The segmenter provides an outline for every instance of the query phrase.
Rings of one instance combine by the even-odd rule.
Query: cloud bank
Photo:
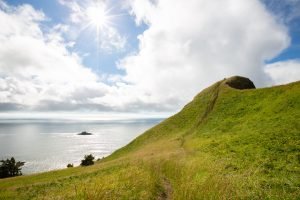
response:
[[[285,84],[290,82],[299,81],[300,75],[300,60],[290,60],[286,61],[283,61],[270,64],[266,65],[265,70],[265,71],[271,78],[271,83],[272,85]]]
[[[290,44],[290,40],[287,28],[278,22],[266,9],[260,1],[256,0],[243,1],[237,0],[210,1],[202,0],[191,0],[187,1],[175,0],[126,0],[126,9],[135,18],[137,25],[144,23],[149,27],[139,37],[139,49],[118,62],[119,69],[124,70],[125,75],[116,76],[109,85],[97,74],[83,65],[80,55],[67,49],[70,44],[63,36],[64,31],[68,31],[68,26],[60,24],[45,30],[42,25],[47,18],[42,11],[35,10],[31,5],[22,5],[17,7],[9,6],[0,0],[0,73],[0,109],[5,110],[66,111],[81,110],[136,112],[155,112],[168,111],[173,112],[179,109],[202,89],[216,81],[232,75],[240,75],[249,77],[259,86],[282,83],[297,79],[299,72],[299,61],[272,64],[265,67],[265,62],[275,57]],[[78,19],[78,15],[73,14],[72,18]],[[292,79],[289,73],[295,74]],[[68,2],[60,0],[61,4]],[[288,73],[281,73],[286,69]]]
[[[39,106],[45,102],[76,104],[86,102],[87,97],[102,96],[105,92],[107,86],[98,81],[98,76],[89,69],[84,67],[81,63],[81,59],[78,55],[67,50],[68,45],[60,35],[60,28],[59,24],[48,31],[41,30],[41,22],[47,19],[42,12],[35,10],[30,5],[25,5],[17,7],[9,7],[5,4],[1,6],[0,15],[0,23],[1,27],[0,34],[0,101],[3,107],[13,108],[26,107],[33,109]],[[20,106],[12,106],[14,104]],[[50,111],[52,106],[49,106]]]
[[[264,86],[267,80],[267,76],[264,71],[264,63],[277,55],[290,44],[290,40],[286,28],[275,21],[273,17],[260,2],[255,0],[245,1],[234,0],[216,1],[196,0],[182,1],[166,0],[162,1],[140,0],[130,0],[129,5],[131,14],[135,16],[138,24],[145,23],[150,27],[139,37],[140,43],[139,52],[135,55],[125,58],[119,65],[126,70],[125,80],[135,85],[153,100],[164,99],[163,104],[172,101],[190,98],[201,89],[220,79],[237,74],[251,78],[259,86]]]

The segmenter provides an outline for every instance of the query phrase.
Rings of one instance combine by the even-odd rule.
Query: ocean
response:
[[[66,168],[67,164],[71,163],[78,167],[85,154],[93,154],[98,159],[109,155],[119,148],[124,146],[148,129],[159,123],[163,119],[116,120],[61,120],[49,120],[45,119],[41,120],[35,119],[0,119],[0,160],[12,157],[19,161],[26,162],[22,169],[23,174],[29,174],[43,172],[58,169]],[[91,132],[94,135],[77,135],[83,131]]]

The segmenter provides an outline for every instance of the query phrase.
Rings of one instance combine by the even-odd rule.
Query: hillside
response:
[[[268,88],[256,89],[250,80],[242,77],[234,77],[217,82],[200,93],[178,113],[152,128],[126,146],[91,167],[79,167],[20,177],[0,180],[0,199],[300,199],[300,82]]]

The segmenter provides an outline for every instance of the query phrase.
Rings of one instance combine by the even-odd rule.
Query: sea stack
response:
[[[92,135],[94,134],[84,131],[80,133],[77,134],[80,135]]]

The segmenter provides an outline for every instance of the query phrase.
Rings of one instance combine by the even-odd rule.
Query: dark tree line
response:
[[[0,163],[1,163],[0,168],[0,178],[4,178],[18,176],[22,175],[21,168],[25,163],[26,162],[15,161],[14,157],[10,158],[12,159],[1,160]]]

